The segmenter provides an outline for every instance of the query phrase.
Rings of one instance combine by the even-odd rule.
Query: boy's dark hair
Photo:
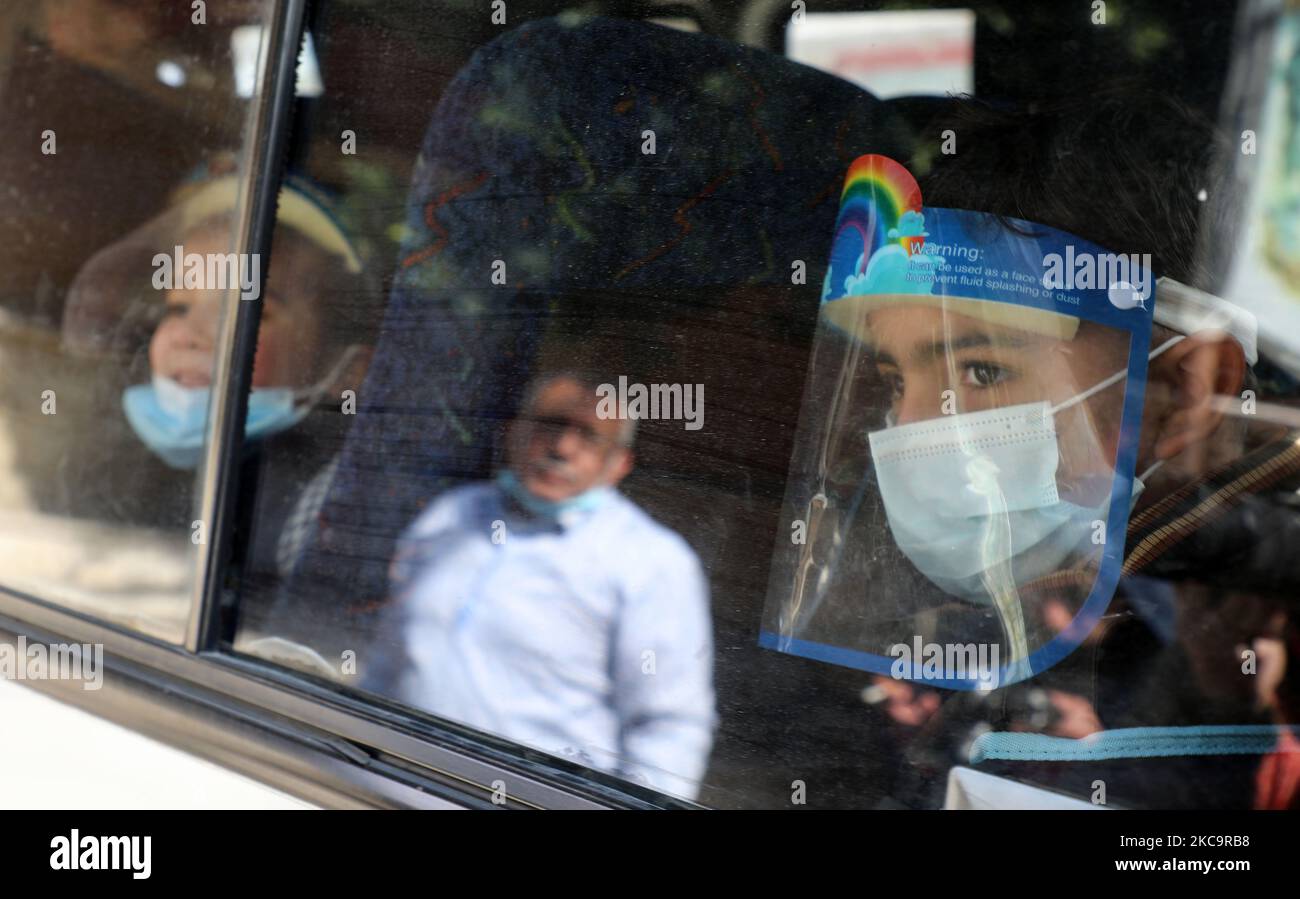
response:
[[[1150,253],[1156,276],[1165,275],[1212,292],[1220,287],[1225,261],[1214,248],[1232,246],[1231,233],[1238,212],[1231,197],[1215,195],[1228,182],[1221,167],[1231,148],[1206,118],[1174,98],[1143,88],[1114,84],[1081,97],[1017,109],[1001,109],[967,96],[956,99],[956,107],[933,124],[936,135],[946,128],[955,132],[956,153],[937,157],[932,169],[920,180],[925,205],[982,211],[1048,225],[1088,239],[1116,253]]]

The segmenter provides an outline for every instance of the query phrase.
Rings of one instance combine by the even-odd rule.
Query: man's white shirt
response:
[[[712,638],[707,583],[696,555],[684,541],[613,489],[595,509],[566,511],[557,518],[531,516],[512,503],[495,483],[456,488],[438,497],[402,536],[392,568],[395,624],[409,660],[397,688],[398,699],[431,713],[617,774],[675,795],[694,798],[706,765],[716,721],[712,677]]]

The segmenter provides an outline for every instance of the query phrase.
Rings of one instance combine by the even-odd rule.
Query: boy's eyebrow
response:
[[[996,346],[1002,347],[1019,348],[1024,346],[1029,342],[1028,338],[1007,334],[974,333],[950,340],[922,341],[915,344],[912,353],[913,359],[921,364],[946,354],[972,348]]]
[[[972,348],[994,346],[1018,348],[1025,346],[1031,341],[1026,337],[1003,334],[992,335],[985,333],[974,333],[950,340],[920,341],[915,344],[910,355],[917,364],[925,364],[945,354]],[[889,352],[877,347],[874,352],[877,363],[898,367],[898,363]]]

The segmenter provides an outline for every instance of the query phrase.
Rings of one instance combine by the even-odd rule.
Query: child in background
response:
[[[323,320],[322,290],[361,273],[360,261],[343,232],[323,208],[296,183],[282,190],[273,254],[275,269],[267,275],[244,437],[252,442],[295,426],[325,396],[335,393],[342,379],[354,384],[358,373],[346,371],[358,356],[360,347],[338,344]],[[140,439],[173,468],[194,468],[202,456],[215,348],[223,305],[232,294],[214,283],[186,289],[181,272],[173,270],[159,322],[150,339],[148,353],[152,383],[128,388],[123,398],[127,418]],[[237,182],[233,175],[200,185],[174,208],[177,243],[185,257],[220,258],[229,252]],[[154,265],[170,264],[169,246],[154,257]],[[245,266],[237,272],[241,278],[256,273],[256,266]]]
[[[240,294],[238,281],[264,268],[267,277],[262,295],[242,301],[262,303],[245,428],[245,460],[240,489],[253,492],[252,510],[239,523],[254,532],[245,542],[251,568],[278,575],[290,569],[311,527],[350,418],[342,415],[343,390],[358,390],[371,354],[365,342],[367,284],[358,252],[315,189],[304,181],[289,178],[280,193],[270,266],[236,266],[234,292],[204,279],[186,281],[184,270],[167,271],[163,258],[188,257],[225,259],[232,251],[239,178],[230,174],[190,182],[176,190],[166,212],[94,256],[74,281],[65,320],[65,341],[82,350],[118,350],[132,344],[126,364],[135,374],[119,399],[130,431],[163,467],[143,462],[115,470],[113,494],[136,498],[128,510],[115,503],[111,517],[170,529],[190,526],[195,506],[195,472],[206,451],[207,421],[220,325]],[[139,480],[139,490],[123,490],[122,478]]]

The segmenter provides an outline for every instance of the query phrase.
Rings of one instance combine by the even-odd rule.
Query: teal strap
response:
[[[1279,743],[1279,737],[1288,731],[1294,738],[1300,736],[1300,727],[1267,725],[1229,725],[1225,726],[1161,727],[1127,728],[1101,731],[1080,739],[1063,738],[1034,733],[992,732],[982,734],[973,743],[969,756],[973,765],[989,759],[1021,761],[1085,761],[1126,758],[1247,754],[1266,754],[1280,749],[1289,752],[1300,751],[1300,746],[1291,742]]]

